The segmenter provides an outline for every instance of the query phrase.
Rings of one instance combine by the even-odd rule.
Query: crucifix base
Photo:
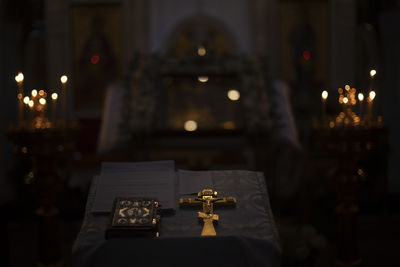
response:
[[[203,227],[202,231],[201,236],[216,236],[216,232],[214,226],[214,221],[218,222],[219,218],[220,217],[216,214],[209,214],[202,212],[198,212],[198,218],[203,221],[204,224]]]

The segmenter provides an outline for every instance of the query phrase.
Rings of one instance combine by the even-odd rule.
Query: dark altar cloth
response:
[[[217,237],[200,237],[202,227],[197,218],[197,209],[177,209],[175,215],[162,218],[159,238],[146,239],[124,238],[105,240],[104,235],[109,218],[108,216],[96,215],[90,212],[95,192],[96,176],[93,180],[87,203],[84,221],[73,248],[73,259],[76,266],[235,266],[279,266],[280,249],[277,231],[269,203],[264,176],[260,172],[240,171],[204,171],[199,174],[211,178],[212,186],[220,196],[233,196],[237,198],[237,208],[216,208],[215,212],[219,214],[220,222],[216,225]],[[177,172],[176,192],[176,202],[180,196],[179,181],[183,179],[190,179],[191,172]]]

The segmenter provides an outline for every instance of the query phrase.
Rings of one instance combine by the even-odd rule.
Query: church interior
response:
[[[66,0],[0,0],[0,84],[2,96],[0,100],[0,167],[1,249],[0,266],[75,266],[72,254],[73,246],[81,227],[90,185],[94,176],[99,174],[102,162],[131,162],[173,160],[177,169],[199,171],[222,170],[245,170],[263,172],[278,233],[281,250],[280,263],[281,267],[310,266],[396,266],[400,233],[400,78],[400,0]],[[48,234],[58,232],[57,240],[48,239]]]

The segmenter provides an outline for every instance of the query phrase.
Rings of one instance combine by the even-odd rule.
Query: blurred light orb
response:
[[[201,56],[205,56],[206,54],[206,50],[204,46],[200,46],[197,51],[198,55]]]
[[[227,94],[227,95],[230,100],[235,101],[239,100],[240,96],[240,95],[239,91],[235,90],[236,89],[232,89],[228,91]]]
[[[234,130],[235,128],[235,123],[232,121],[227,121],[223,123],[222,126],[224,129],[229,130]]]
[[[198,76],[198,81],[203,83],[207,82],[209,78],[207,77],[209,76]]]
[[[184,125],[184,129],[187,131],[193,131],[197,130],[197,122],[193,120],[189,120],[185,122]]]

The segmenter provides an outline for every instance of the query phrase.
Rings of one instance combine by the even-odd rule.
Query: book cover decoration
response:
[[[158,229],[160,221],[159,208],[160,206],[158,200],[153,198],[121,197],[117,197],[114,201],[113,209],[111,215],[111,220],[106,232],[106,239],[117,237],[158,237]]]

